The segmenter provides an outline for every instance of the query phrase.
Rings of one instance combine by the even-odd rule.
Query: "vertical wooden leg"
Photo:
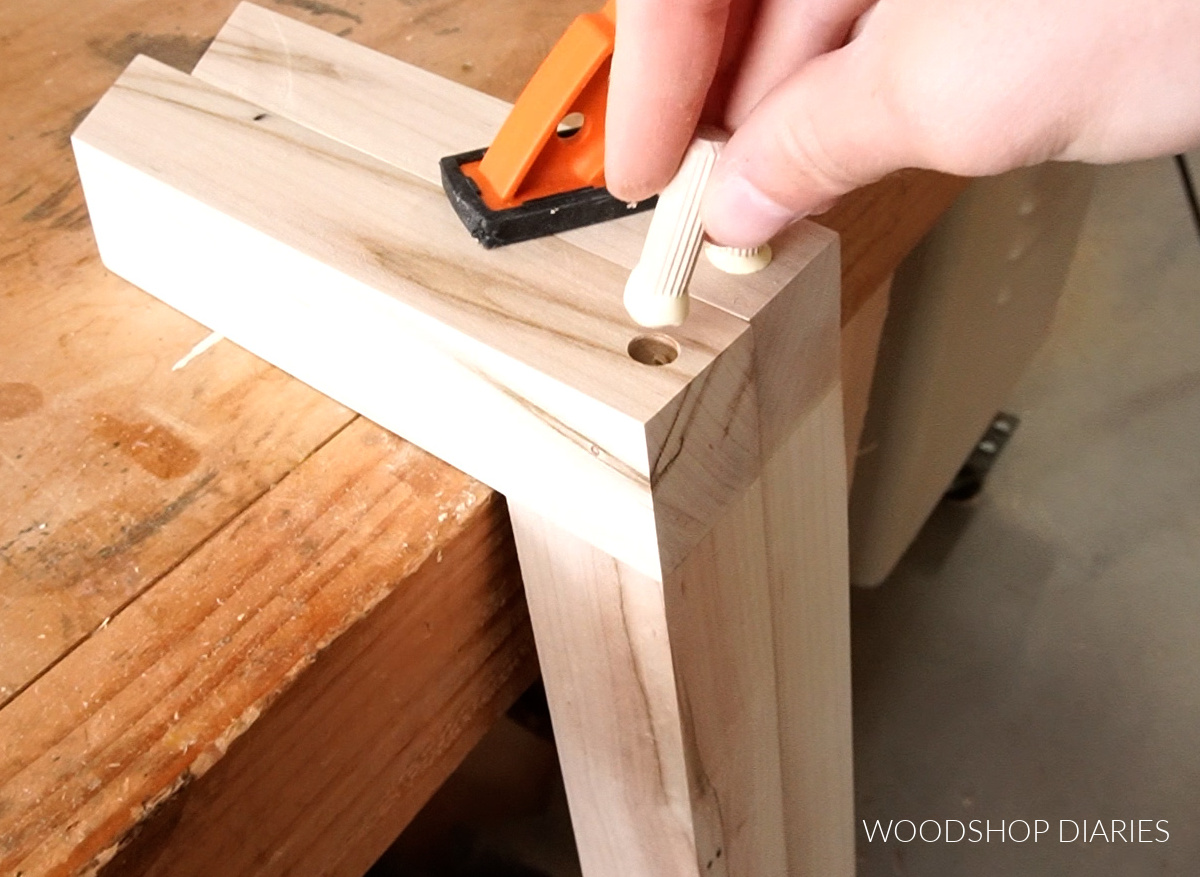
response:
[[[846,577],[845,470],[841,463],[841,397],[835,388],[775,452],[764,470],[664,584],[641,574],[521,505],[509,505],[584,873],[589,877],[705,875],[850,877],[854,870],[850,679],[850,625]]]
[[[764,467],[766,525],[778,683],[784,805],[789,864],[792,877],[849,877],[855,872],[848,565],[845,468],[836,464],[843,459],[842,399],[836,386],[777,448]]]
[[[750,296],[721,298],[729,284],[706,286],[715,304],[741,316],[752,325],[755,354],[753,393],[760,440],[755,477],[727,501],[708,533],[688,550],[680,564],[660,579],[640,575],[526,507],[512,506],[512,518],[583,865],[587,877],[690,875],[852,877],[854,860],[845,451],[839,361],[836,247],[809,258],[796,280],[755,301]]]
[[[679,711],[662,586],[530,510],[509,502],[515,534],[583,870],[586,875],[653,874],[668,877],[695,873],[696,858]]]
[[[786,875],[780,756],[761,484],[757,480],[737,499],[664,584],[640,574],[529,509],[511,504],[511,514],[584,873],[591,877],[626,875]]]
[[[836,385],[775,450],[759,477],[728,505],[712,530],[661,583],[628,567],[528,508],[513,504],[510,509],[584,873],[589,877],[704,875],[849,877],[854,869],[844,471],[840,389]]]

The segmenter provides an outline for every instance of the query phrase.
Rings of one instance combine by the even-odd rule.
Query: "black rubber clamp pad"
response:
[[[489,249],[558,233],[650,209],[657,201],[656,197],[631,205],[614,197],[604,188],[588,187],[528,201],[516,207],[493,211],[483,202],[477,184],[460,170],[462,165],[481,160],[487,149],[479,149],[470,152],[444,157],[439,162],[443,187],[455,211],[472,236]]]

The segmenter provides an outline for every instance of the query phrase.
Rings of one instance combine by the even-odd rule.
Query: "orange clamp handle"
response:
[[[580,15],[571,24],[527,84],[491,146],[480,161],[461,165],[461,170],[478,185],[483,202],[493,210],[506,209],[537,198],[586,187],[604,187],[605,110],[615,31],[616,0],[608,0],[600,12]]]

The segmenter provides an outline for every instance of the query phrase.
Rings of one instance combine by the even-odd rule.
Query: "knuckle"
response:
[[[792,113],[783,118],[778,129],[779,149],[791,167],[803,170],[819,190],[829,192],[844,193],[863,183],[842,158],[844,152],[833,147],[823,129],[815,123],[810,115]]]

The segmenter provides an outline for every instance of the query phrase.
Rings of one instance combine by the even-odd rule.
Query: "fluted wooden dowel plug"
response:
[[[660,195],[639,261],[631,273],[625,288],[624,301],[626,309],[635,322],[644,327],[679,326],[686,320],[689,308],[687,289],[699,255],[703,237],[700,215],[701,200],[710,174],[724,142],[724,137],[715,131],[698,135],[690,145],[676,174]]]

